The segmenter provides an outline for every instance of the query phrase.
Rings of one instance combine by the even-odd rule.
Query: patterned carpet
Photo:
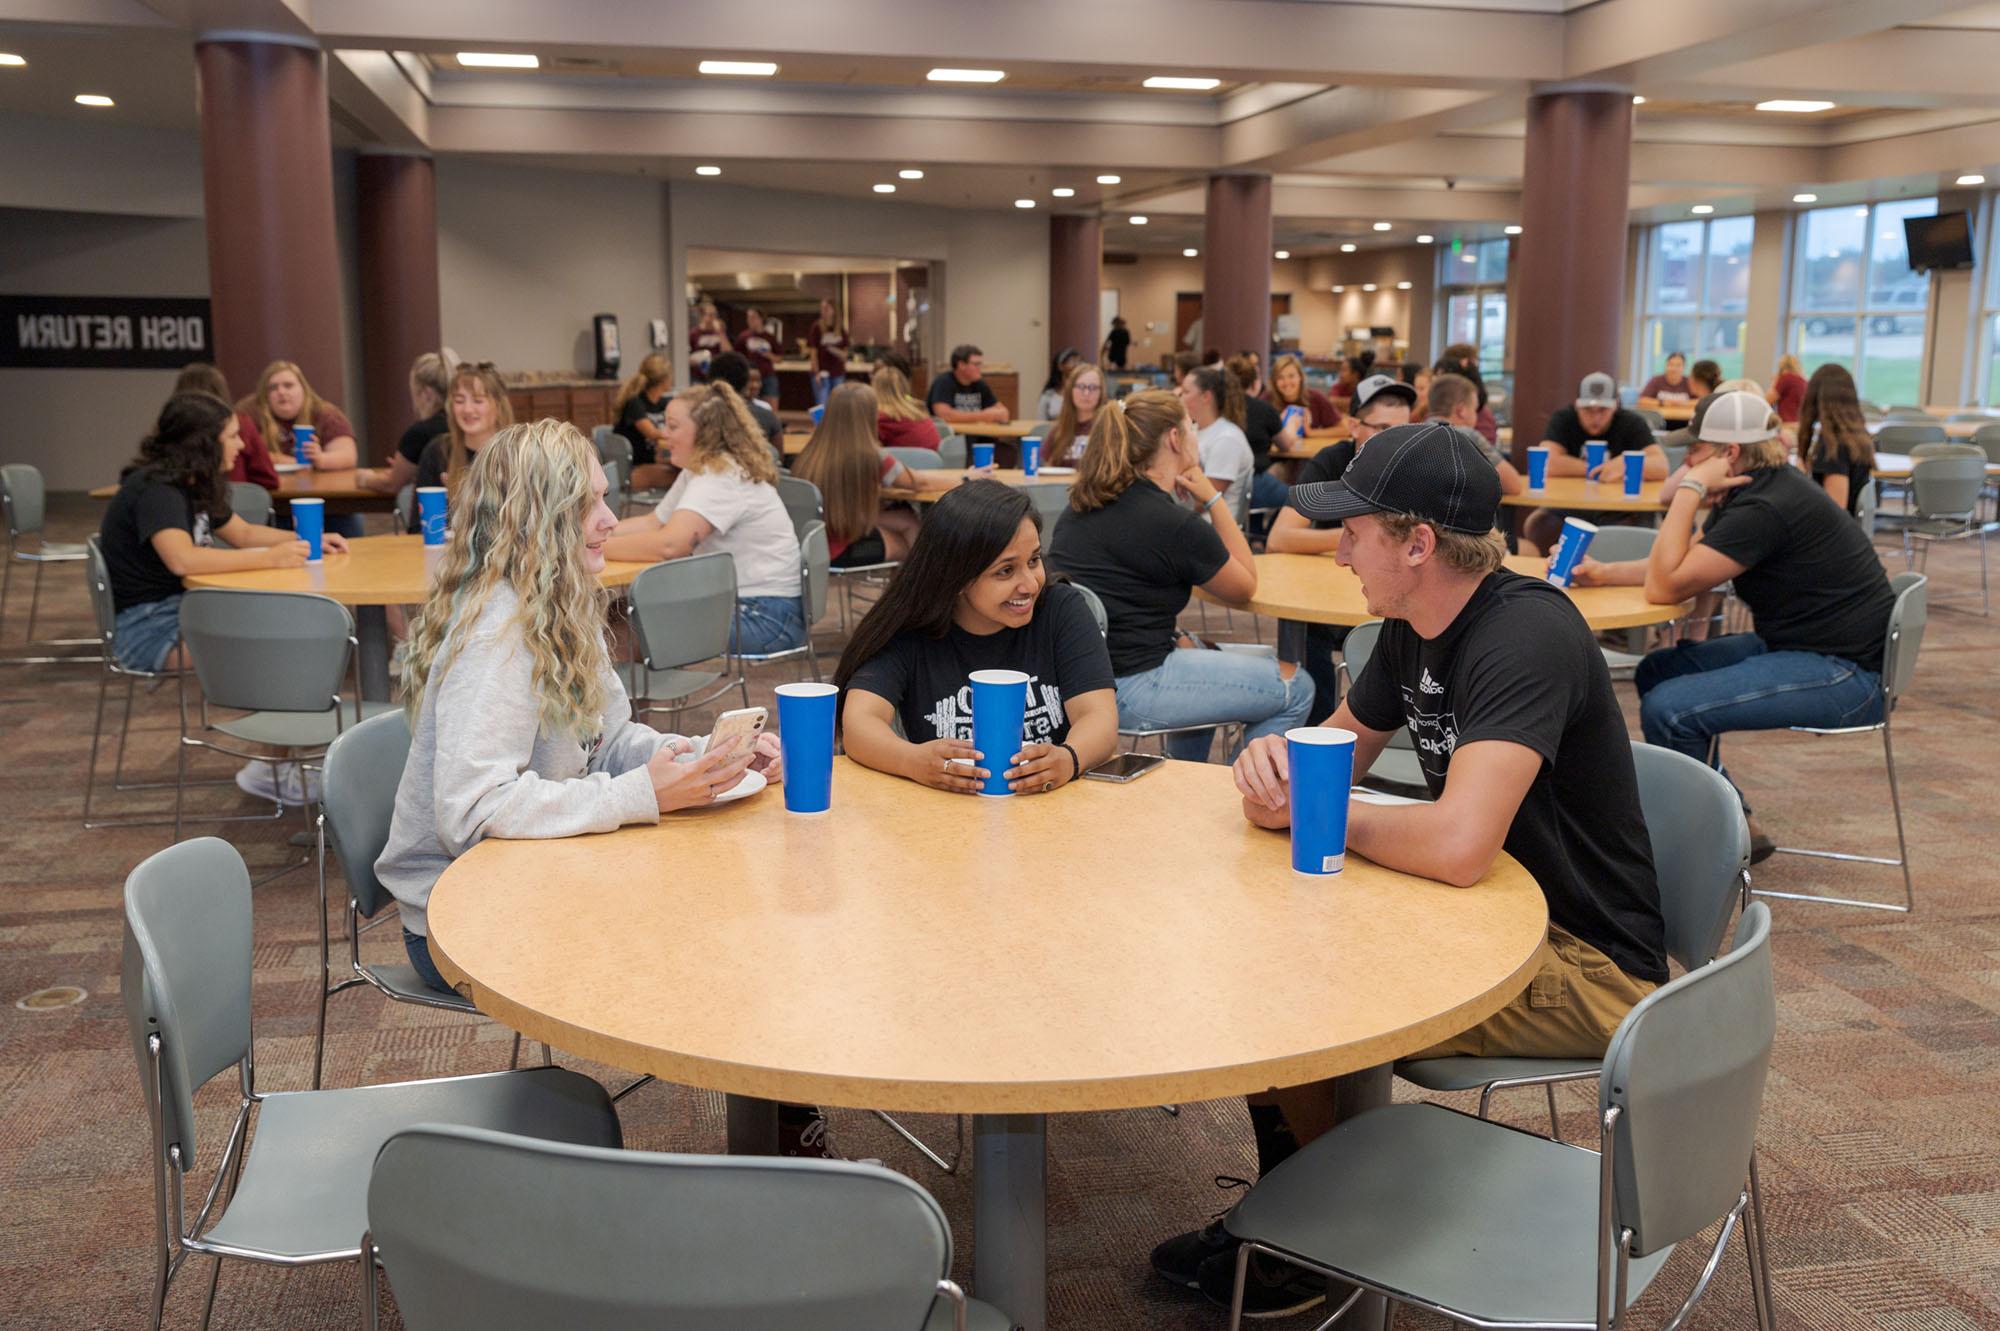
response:
[[[2000,832],[1980,774],[2000,729],[2000,621],[1937,610],[1897,730],[1919,906],[1912,918],[1783,902],[1775,907],[1780,1031],[1760,1136],[1780,1325],[1836,1331],[1966,1331],[2000,1324]],[[81,830],[81,792],[97,679],[93,666],[0,667],[0,806],[8,810],[0,898],[0,1162],[7,1197],[0,1248],[0,1326],[21,1330],[143,1326],[151,1272],[151,1196],[144,1116],[119,998],[120,886],[131,866],[166,843],[167,829]],[[1239,1103],[1190,1104],[1177,1119],[1156,1110],[1059,1118],[1050,1127],[1051,1324],[1074,1331],[1212,1331],[1224,1313],[1151,1277],[1144,1260],[1150,1244],[1202,1220],[1224,1203],[1210,1177],[1252,1170],[1248,1126]],[[1776,838],[1881,853],[1894,846],[1878,745],[1771,735],[1733,745],[1730,763]],[[494,1024],[388,1004],[362,992],[332,1000],[328,1085],[497,1069],[505,1064],[510,1033]],[[308,1083],[316,961],[311,875],[301,871],[257,890],[254,1006],[261,1085],[280,1090]],[[232,1264],[222,1280],[215,1325],[230,1328],[352,1327],[357,1313],[351,1268],[283,1270]],[[632,1147],[713,1151],[722,1147],[720,1099],[704,1092],[656,1085],[621,1106]],[[869,1115],[837,1111],[834,1132],[844,1155],[880,1157],[935,1191],[959,1235],[958,1277],[969,1278],[971,1211],[967,1179],[939,1175]],[[1892,897],[1895,871],[1778,857],[1759,873],[1760,885]],[[1712,1290],[1689,1323],[1698,1329],[1753,1325],[1741,1251],[1733,1243]],[[142,699],[135,715],[132,766],[145,772],[172,758],[173,712],[170,695]],[[44,595],[44,635],[79,636],[89,631],[80,575],[57,568]],[[1678,1252],[1632,1324],[1657,1327],[1697,1274],[1695,1253]],[[235,826],[254,869],[279,864],[297,824]],[[1977,556],[1957,549],[1932,560],[1936,594],[1978,592]],[[169,1301],[169,1325],[198,1325],[206,1268],[192,1265]],[[50,536],[80,540],[99,512],[79,496],[56,498]],[[234,1105],[234,1079],[222,1078],[201,1097],[202,1130],[218,1143]],[[88,991],[72,1006],[23,1011],[16,1001],[56,985]],[[1573,1088],[1564,1098],[1567,1135],[1586,1136],[1594,1097]],[[1538,1127],[1541,1098],[1528,1093],[1504,1105],[1501,1117]],[[199,793],[208,808],[249,808],[232,786]],[[914,1119],[932,1142],[949,1142],[950,1120]],[[3,627],[11,644],[26,627],[17,602]],[[1300,964],[1304,958],[1243,957],[1243,965]],[[1399,1327],[1439,1324],[1404,1310]],[[616,1070],[576,1065],[615,1084]]]

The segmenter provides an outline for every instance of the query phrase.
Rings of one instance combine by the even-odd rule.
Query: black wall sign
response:
[[[209,300],[194,298],[145,298],[0,295],[0,368],[178,368],[191,361],[214,359]]]

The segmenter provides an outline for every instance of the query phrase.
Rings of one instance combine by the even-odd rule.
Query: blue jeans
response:
[[[119,663],[128,669],[149,672],[158,672],[179,640],[178,612],[182,594],[177,593],[161,599],[132,605],[117,613],[114,621],[113,654]]]
[[[428,952],[426,937],[403,927],[402,935],[408,958],[419,979],[429,987],[443,994],[455,995],[453,988],[445,981]]]
[[[807,640],[807,629],[800,600],[795,597],[764,597],[739,597],[734,650],[740,654],[759,655],[804,646]]]
[[[1176,649],[1155,669],[1115,680],[1121,727],[1141,729],[1241,722],[1248,726],[1246,738],[1252,739],[1304,725],[1315,695],[1312,677],[1302,669],[1286,681],[1272,657],[1218,650]],[[1205,760],[1212,742],[1212,730],[1165,737],[1165,750],[1172,757],[1194,761]]]
[[[815,406],[825,406],[834,385],[830,374],[815,371],[812,378],[813,394]]]
[[[1832,728],[1875,724],[1884,716],[1881,677],[1843,658],[1802,651],[1771,651],[1755,633],[1731,635],[1703,642],[1686,642],[1648,654],[1635,670],[1643,735],[1648,743],[1676,750],[1707,763],[1712,739],[1733,731],[1779,729],[1796,726]]]

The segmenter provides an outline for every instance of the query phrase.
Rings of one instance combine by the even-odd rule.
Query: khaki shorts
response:
[[[1551,924],[1541,951],[1538,969],[1530,984],[1505,1007],[1480,1024],[1412,1056],[1413,1060],[1463,1054],[1487,1057],[1589,1058],[1602,1057],[1617,1026],[1636,1004],[1658,987],[1655,983],[1632,978],[1596,948]]]

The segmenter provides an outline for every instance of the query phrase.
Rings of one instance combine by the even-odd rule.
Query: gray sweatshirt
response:
[[[375,868],[381,881],[400,903],[402,924],[427,936],[426,904],[436,880],[454,859],[488,836],[518,839],[558,838],[612,830],[626,823],[657,823],[658,809],[646,763],[672,737],[632,721],[629,697],[614,671],[605,668],[606,699],[598,738],[588,752],[570,736],[544,734],[512,590],[497,590],[474,623],[461,630],[441,672],[434,672],[421,705],[397,794],[390,835]]]

